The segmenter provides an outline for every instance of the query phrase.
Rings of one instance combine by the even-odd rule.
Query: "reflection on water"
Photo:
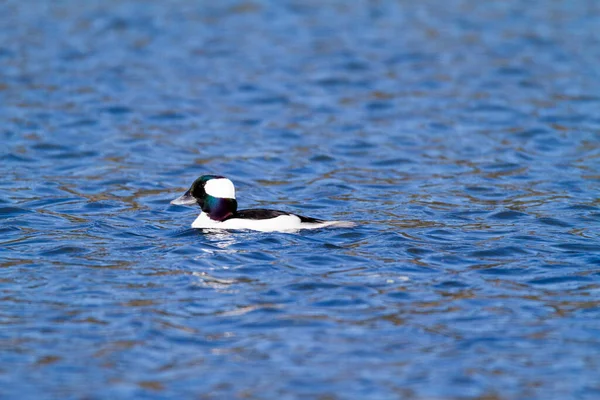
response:
[[[35,5],[9,0],[0,16],[0,204],[0,349],[0,398],[153,397],[260,398],[598,398],[600,283],[600,202],[598,198],[600,139],[597,17],[600,11],[594,2],[579,1],[547,3],[453,1],[445,2],[224,2],[209,6],[190,2],[62,2]],[[273,207],[320,218],[356,221],[357,228],[300,232],[296,234],[198,231],[188,228],[199,210],[168,205],[192,179],[209,172],[228,176],[236,183],[240,208]]]

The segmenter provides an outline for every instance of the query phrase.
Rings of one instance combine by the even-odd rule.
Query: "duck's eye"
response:
[[[201,184],[194,184],[190,190],[191,194],[195,197],[197,198],[201,198],[204,197],[205,193],[204,186]]]

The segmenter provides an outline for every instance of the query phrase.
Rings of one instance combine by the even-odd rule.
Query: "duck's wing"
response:
[[[296,216],[300,218],[301,222],[308,223],[320,223],[325,221],[318,219],[299,215],[288,212],[278,210],[262,209],[248,209],[246,210],[241,210],[237,211],[234,215],[228,218],[238,218],[256,220],[261,220],[275,218],[279,216],[290,215]]]

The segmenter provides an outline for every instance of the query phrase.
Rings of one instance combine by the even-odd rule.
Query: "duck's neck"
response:
[[[222,221],[234,215],[237,210],[237,203],[236,199],[232,198],[219,198],[207,195],[203,204],[202,211],[206,213],[210,219],[217,221]]]

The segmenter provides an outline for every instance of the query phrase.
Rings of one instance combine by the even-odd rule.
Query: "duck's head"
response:
[[[202,210],[213,220],[221,221],[229,217],[235,213],[237,209],[237,202],[235,198],[235,188],[232,182],[228,179],[224,177],[215,175],[203,175],[194,181],[189,190],[178,198],[171,201],[172,205],[189,205],[198,204]]]

